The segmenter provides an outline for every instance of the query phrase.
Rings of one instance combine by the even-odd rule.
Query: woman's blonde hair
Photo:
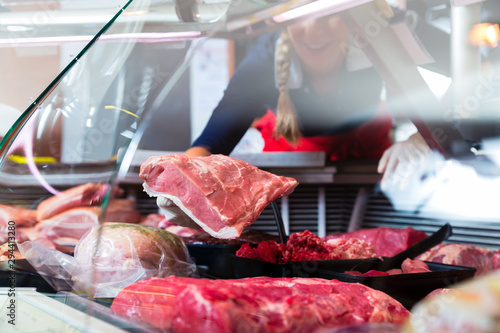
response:
[[[295,108],[288,92],[288,81],[290,73],[292,50],[293,47],[290,38],[286,29],[284,29],[280,36],[281,42],[278,46],[277,51],[276,69],[277,73],[277,84],[279,92],[279,96],[277,106],[277,117],[274,132],[275,139],[279,139],[281,136],[291,144],[296,145],[300,142],[301,134]]]

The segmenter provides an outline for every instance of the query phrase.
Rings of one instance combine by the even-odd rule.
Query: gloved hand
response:
[[[416,133],[405,141],[396,143],[384,152],[379,162],[377,171],[383,174],[381,185],[382,190],[386,191],[403,190],[407,189],[411,183],[415,181],[414,177],[420,174],[418,171],[422,168],[422,164],[425,163],[426,158],[432,151],[420,134]]]
[[[157,204],[161,213],[164,215],[167,221],[172,222],[178,225],[195,229],[202,229],[184,210],[179,207],[180,201],[175,202],[164,196],[157,196]]]

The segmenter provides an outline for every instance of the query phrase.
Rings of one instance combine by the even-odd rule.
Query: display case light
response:
[[[282,23],[287,21],[294,20],[300,18],[304,18],[313,17],[321,15],[322,16],[331,14],[352,8],[359,5],[373,1],[374,0],[318,0],[302,6],[294,8],[279,14],[273,16],[273,21],[277,23]]]
[[[143,33],[125,33],[104,35],[99,38],[100,41],[115,42],[129,39],[146,43],[169,42],[181,41],[193,39],[203,36],[203,32],[199,31],[179,31],[181,32]],[[80,36],[65,36],[43,37],[3,39],[0,39],[0,47],[25,46],[45,46],[75,43],[87,43],[95,36],[89,35],[82,35]]]
[[[474,25],[469,35],[469,40],[472,45],[477,46],[485,46],[496,47],[500,39],[500,29],[499,24],[484,22],[486,23],[482,23]]]

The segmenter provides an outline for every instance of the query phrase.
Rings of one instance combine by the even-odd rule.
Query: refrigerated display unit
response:
[[[358,262],[323,264],[312,261],[296,265],[273,266],[269,263],[242,263],[234,254],[246,240],[228,241],[176,234],[166,242],[177,250],[161,250],[161,258],[172,256],[183,266],[170,272],[155,267],[147,267],[135,244],[124,258],[100,225],[111,222],[135,226],[131,234],[118,236],[131,241],[140,234],[165,241],[165,235],[149,234],[151,225],[172,231],[172,223],[162,218],[156,199],[145,193],[139,167],[150,157],[182,154],[198,136],[238,65],[259,36],[280,30],[293,23],[339,14],[352,34],[346,50],[352,71],[372,66],[385,83],[383,99],[396,115],[392,131],[394,142],[419,130],[433,153],[409,166],[406,187],[384,188],[374,159],[331,160],[322,152],[263,152],[259,135],[251,128],[229,156],[276,175],[290,177],[300,182],[296,189],[267,206],[246,230],[268,241],[278,241],[280,226],[287,236],[309,230],[321,240],[330,235],[367,229],[414,230],[431,235],[447,224],[454,229],[441,244],[460,244],[482,250],[491,271],[498,254],[500,215],[497,208],[498,76],[496,6],[490,1],[406,1],[406,6],[384,0],[290,0],[286,1],[222,0],[110,0],[103,2],[73,1],[5,2],[0,5],[0,51],[5,60],[0,111],[15,115],[0,141],[0,200],[3,250],[1,302],[4,308],[15,304],[0,320],[1,331],[119,331],[140,332],[177,331],[167,320],[189,322],[186,312],[168,320],[169,302],[156,299],[152,305],[142,298],[129,304],[121,291],[137,282],[172,274],[184,279],[213,280],[198,291],[214,294],[224,286],[222,281],[256,276],[335,280],[360,283],[388,293],[409,310],[429,292],[472,278],[482,267],[469,267],[467,263],[432,263],[432,272],[384,277],[346,277],[343,273],[357,267]],[[242,325],[224,321],[221,327],[242,332],[250,329],[252,320],[267,325],[267,330],[280,330],[265,320],[254,320],[249,306],[242,309],[251,313],[241,317]],[[299,322],[294,331],[334,331],[340,326],[368,320],[332,324]],[[375,330],[401,332],[402,322],[370,325]],[[98,236],[84,252],[80,244],[92,229]],[[205,321],[210,328],[216,319],[206,319],[194,305],[193,321]],[[132,287],[130,293],[155,293],[151,290]],[[145,302],[146,314],[138,314],[141,302]],[[167,308],[155,313],[155,301]],[[112,305],[118,294],[121,298],[114,311]],[[241,286],[231,284],[234,292],[233,298]],[[348,311],[364,309],[362,304]],[[101,263],[95,258],[108,255]],[[80,256],[73,253],[80,246]]]

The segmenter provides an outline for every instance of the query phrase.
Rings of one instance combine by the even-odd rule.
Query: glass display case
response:
[[[263,36],[275,35],[287,27],[336,16],[344,22],[349,38],[335,46],[342,58],[345,73],[363,73],[367,70],[381,80],[375,112],[391,113],[391,143],[401,143],[418,131],[430,152],[394,169],[394,177],[402,182],[380,187],[382,175],[376,171],[380,156],[368,155],[355,158],[334,158],[320,149],[266,151],[258,126],[251,126],[228,155],[272,174],[294,178],[300,183],[296,190],[276,200],[277,206],[266,206],[248,230],[264,233],[269,241],[278,234],[279,221],[289,236],[308,229],[320,237],[367,228],[415,228],[430,235],[448,222],[455,230],[446,242],[473,245],[485,250],[492,261],[500,239],[500,213],[495,203],[498,197],[498,48],[500,11],[493,0],[474,1],[296,0],[170,0],[44,1],[0,1],[0,53],[5,73],[0,80],[0,114],[5,120],[0,133],[0,243],[2,247],[0,305],[14,304],[13,317],[0,317],[0,331],[22,332],[28,326],[13,326],[8,320],[26,321],[34,328],[40,318],[50,318],[52,324],[37,331],[83,331],[176,332],[166,315],[171,309],[158,312],[153,305],[143,314],[119,292],[132,285],[131,293],[153,293],[151,286],[134,288],[136,282],[173,275],[185,279],[232,279],[231,259],[241,243],[188,244],[188,238],[200,233],[168,220],[156,199],[144,192],[140,167],[152,156],[178,156],[187,150],[204,129],[237,69]],[[363,89],[372,76],[360,74],[348,84],[359,87],[354,94],[335,95],[351,113],[331,117],[308,111],[311,116],[360,129],[357,111],[370,93]],[[155,259],[143,258],[142,248],[152,240],[160,250],[144,250]],[[392,312],[389,322],[399,324],[385,328],[400,332],[402,321]],[[265,81],[248,81],[249,94]],[[193,321],[203,320],[202,310],[194,310]],[[244,332],[246,328],[223,323],[233,331]],[[316,329],[333,329],[331,325],[311,324]],[[247,96],[243,101],[268,98],[263,96]],[[322,49],[309,39],[308,49]],[[118,294],[121,299],[114,309],[111,305]],[[216,290],[204,290],[216,299]],[[453,275],[457,281],[471,276]],[[279,57],[272,53],[274,67]],[[279,79],[275,70],[272,85]],[[237,295],[239,285],[231,285]]]

